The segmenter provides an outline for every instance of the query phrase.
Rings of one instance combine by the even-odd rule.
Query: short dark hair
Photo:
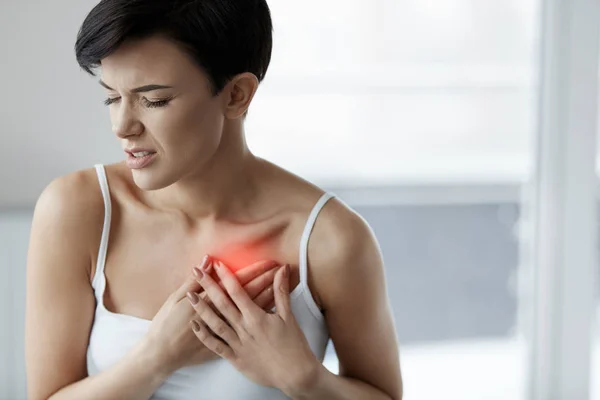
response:
[[[209,77],[214,94],[218,94],[235,75],[245,72],[251,72],[258,78],[259,82],[263,80],[270,62],[272,49],[272,22],[269,8],[265,0],[101,0],[90,12],[85,19],[78,33],[75,48],[77,63],[88,73],[94,76],[93,69],[99,67],[101,60],[114,52],[125,41],[131,39],[141,39],[157,35],[164,36],[180,46]]]

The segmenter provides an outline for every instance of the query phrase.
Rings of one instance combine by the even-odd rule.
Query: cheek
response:
[[[167,152],[176,151],[179,155],[192,152],[197,154],[200,150],[209,151],[216,148],[220,140],[223,124],[223,118],[214,107],[209,103],[207,104],[186,105],[185,107],[168,107],[162,112],[156,114],[150,123],[149,130],[152,132],[154,137]]]
[[[116,107],[114,106],[109,106],[108,108],[109,112],[109,116],[110,122],[112,126],[115,126],[117,122],[117,116]]]

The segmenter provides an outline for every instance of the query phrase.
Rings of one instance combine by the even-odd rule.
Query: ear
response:
[[[228,102],[226,106],[225,115],[227,119],[239,119],[245,115],[255,94],[259,84],[257,77],[251,73],[243,73],[235,76],[227,85],[226,89],[228,92]]]

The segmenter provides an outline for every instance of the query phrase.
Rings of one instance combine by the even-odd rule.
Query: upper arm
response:
[[[381,390],[395,399],[401,398],[402,384],[397,337],[388,297],[383,262],[379,246],[373,233],[367,223],[360,216],[338,204],[331,206],[329,218],[324,218],[322,225],[330,224],[319,231],[320,239],[315,242],[326,244],[314,252],[312,265],[319,264],[312,272],[320,275],[317,289],[324,307],[327,324],[339,361],[339,374],[365,382]]]
[[[55,180],[45,189],[36,203],[31,230],[27,261],[26,284],[26,328],[25,336],[27,377],[29,399],[47,398],[61,388],[86,377],[86,350],[95,307],[95,301],[90,282],[90,265],[91,255],[90,238],[94,236],[98,217],[96,197],[99,192],[90,187],[89,174],[78,172]]]

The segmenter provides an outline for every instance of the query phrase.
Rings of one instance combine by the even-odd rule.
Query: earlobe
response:
[[[258,80],[254,74],[248,73],[243,73],[233,78],[229,84],[229,88],[230,94],[226,112],[226,117],[230,119],[238,119],[244,116],[248,109],[258,87]]]

